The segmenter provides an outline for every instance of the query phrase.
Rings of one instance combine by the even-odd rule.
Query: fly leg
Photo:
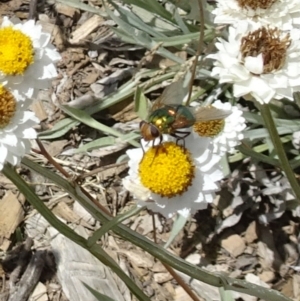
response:
[[[182,145],[180,146],[185,147],[185,141],[184,139],[189,136],[191,132],[189,131],[178,131],[169,135],[173,136],[172,137],[176,138],[176,145],[180,145],[179,142],[180,141],[182,141]]]
[[[163,144],[162,143],[163,138],[161,134],[159,137],[159,143],[157,145]],[[145,150],[142,143],[141,144],[140,142],[143,153],[143,157],[145,154]],[[152,142],[152,146],[150,147],[155,147],[155,139],[153,139]],[[150,141],[148,141],[147,146],[149,142],[150,144]]]
[[[154,146],[156,149],[155,150],[155,154],[151,163],[152,166],[152,162],[153,163],[156,156],[158,152],[159,146],[160,145],[162,144],[163,137],[161,134],[159,137],[159,144],[155,147],[154,145],[154,139],[153,142],[153,148]]]
[[[161,146],[163,138],[163,137],[161,134],[159,137],[159,141],[158,145],[153,144],[155,143],[155,138],[152,142],[152,147],[155,148],[155,153],[153,157],[152,161],[150,165],[151,166],[154,161],[155,158],[158,152],[158,148],[160,144]],[[144,154],[145,156],[145,151]],[[144,152],[144,149],[143,150]]]

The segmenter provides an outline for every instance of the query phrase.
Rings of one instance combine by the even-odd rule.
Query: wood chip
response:
[[[147,268],[149,269],[153,267],[154,263],[153,257],[144,252],[136,250],[128,250],[130,251],[124,250],[119,250],[118,253],[126,255],[126,256],[130,262],[135,264],[138,267]]]
[[[79,216],[81,220],[83,220],[89,224],[89,225],[93,225],[95,224],[95,220],[91,214],[80,204],[78,202],[74,202],[73,209],[74,213]]]
[[[29,300],[40,301],[48,301],[47,290],[46,286],[40,282],[39,282],[35,288]]]
[[[258,237],[258,235],[256,229],[257,225],[256,227],[256,221],[253,221],[248,227],[245,234],[245,241],[249,244],[255,241]]]
[[[281,293],[285,295],[285,296],[289,298],[293,298],[294,296],[294,283],[293,278],[289,278],[284,284],[282,288]]]
[[[71,18],[75,17],[75,14],[80,12],[79,11],[79,10],[74,8],[74,7],[66,5],[62,3],[56,3],[55,7],[56,11],[60,14],[62,14]]]
[[[242,254],[244,251],[246,247],[246,246],[243,240],[239,235],[235,234],[232,235],[221,241],[221,246],[228,252],[233,256],[236,257]]]
[[[48,117],[48,116],[44,109],[43,104],[41,100],[34,100],[30,108],[35,114],[40,121],[46,120]]]
[[[51,243],[57,264],[57,275],[63,290],[68,299],[74,301],[97,301],[98,299],[91,294],[83,284],[84,282],[99,292],[117,301],[125,301],[124,295],[118,287],[110,269],[104,265],[86,250],[81,247],[57,232],[54,228],[49,227],[49,231],[52,237]],[[78,226],[75,231],[82,236],[86,237],[87,234],[83,227]]]
[[[192,301],[191,297],[190,297],[182,287],[177,287],[175,290],[175,296],[173,300],[176,301]]]
[[[295,274],[294,276],[293,274],[293,291],[294,295],[293,298],[297,299],[295,300],[300,300],[300,275]]]
[[[163,273],[155,273],[153,276],[154,280],[156,283],[160,283],[161,284],[171,280],[172,279],[174,278],[167,272]]]
[[[64,202],[60,201],[53,209],[53,213],[57,215],[67,221],[72,223],[79,224],[79,221],[82,225],[82,226],[90,228],[90,225],[87,223],[78,215]]]
[[[266,283],[271,282],[275,279],[275,273],[272,271],[263,271],[260,275],[259,273],[259,278]]]
[[[164,289],[169,292],[170,296],[173,297],[172,300],[173,300],[175,294],[175,289],[174,285],[170,282],[166,282],[163,286],[163,290]]]
[[[76,44],[83,41],[84,40],[90,35],[90,33],[97,29],[101,24],[102,21],[103,23],[103,19],[102,17],[98,15],[95,15],[90,18],[86,20],[83,24],[72,33],[72,38],[68,41],[72,44]]]

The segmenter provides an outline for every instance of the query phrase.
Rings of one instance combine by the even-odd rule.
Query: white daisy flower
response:
[[[34,139],[38,136],[33,127],[40,122],[35,116],[34,113],[27,110],[32,101],[26,100],[15,91],[11,92],[6,87],[0,86],[0,170],[2,170],[4,163],[8,162],[14,165],[19,164],[23,156],[30,151],[31,146],[29,139]]]
[[[214,147],[213,152],[222,156],[226,153],[235,153],[235,146],[239,145],[244,136],[243,135],[243,130],[246,128],[245,119],[243,116],[243,112],[235,106],[233,106],[229,103],[222,103],[219,99],[212,104],[212,106],[221,110],[233,112],[229,116],[224,119],[220,120],[203,121],[195,123],[192,129],[201,136],[204,137],[211,137]]]
[[[243,1],[239,0],[218,0],[216,8],[212,12],[215,16],[214,22],[218,24],[234,24],[240,21],[253,21],[261,23],[263,25],[272,25],[284,30],[290,30],[296,26],[300,26],[300,4],[299,0],[280,0],[258,1],[247,0]]]
[[[300,62],[300,51],[299,30],[294,30],[289,33],[285,33],[277,28],[270,27],[262,27],[259,23],[245,22],[241,22],[235,27],[233,26],[229,27],[229,31],[228,42],[222,39],[217,42],[216,46],[219,51],[215,54],[212,54],[207,57],[216,60],[212,72],[212,76],[218,77],[221,83],[233,83],[233,92],[235,97],[243,97],[249,100],[255,99],[263,104],[270,102],[271,98],[279,99],[286,98],[293,101],[293,92],[299,90],[300,86],[299,78]]]
[[[190,214],[200,209],[205,209],[208,203],[212,202],[214,198],[214,193],[219,187],[216,182],[223,178],[222,171],[218,165],[221,156],[213,153],[213,146],[210,142],[210,139],[200,137],[192,132],[185,140],[185,147],[179,146],[169,136],[164,135],[165,142],[154,147],[146,146],[144,141],[145,154],[142,148],[133,149],[126,151],[129,158],[129,174],[123,181],[124,187],[132,193],[140,206],[145,206],[150,210],[160,213],[169,218],[178,213],[186,217]]]
[[[0,80],[11,89],[16,89],[30,99],[39,89],[46,89],[51,87],[51,81],[58,75],[54,63],[58,61],[61,57],[55,49],[50,43],[50,34],[42,32],[42,27],[38,25],[32,20],[27,21],[23,23],[19,20],[10,20],[4,16],[0,29]]]

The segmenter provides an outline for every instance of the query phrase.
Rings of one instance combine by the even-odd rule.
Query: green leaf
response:
[[[151,70],[141,71],[140,73],[136,74],[134,78],[122,86],[115,92],[105,97],[102,101],[97,103],[92,107],[85,109],[89,114],[93,114],[98,112],[111,106],[125,99],[134,95],[136,87],[139,85],[142,90],[145,87],[150,87],[157,84],[163,82],[161,81],[167,80],[173,78],[176,73],[179,69],[180,66],[174,66],[176,67],[170,68],[169,72],[161,75],[158,70]],[[145,78],[149,79],[147,81],[143,81],[143,83],[139,83]]]
[[[154,42],[152,38],[146,33],[130,25],[120,18],[114,15],[114,14],[110,9],[106,8],[106,10],[108,14],[122,29],[124,31],[128,34],[126,35],[131,35],[135,41],[136,44],[141,45],[149,49],[150,50],[156,49],[156,53],[175,62],[179,64],[184,64],[185,62],[184,60],[178,57],[171,52],[165,49],[159,45],[159,43]]]
[[[134,14],[129,10],[126,10],[119,6],[113,3],[114,8],[119,12],[120,16],[121,19],[128,24],[129,24],[138,29],[154,37],[164,37],[165,35],[157,30],[154,26],[150,26],[145,23],[140,17]]]
[[[265,138],[269,137],[269,133],[266,128],[258,128],[260,129],[256,129],[245,131],[244,134],[244,138],[247,138],[251,140]],[[280,135],[284,135],[287,134],[295,132],[291,129],[293,128],[283,127],[277,127],[277,130]]]
[[[123,141],[123,137],[124,135],[118,131],[98,122],[87,113],[84,111],[78,109],[72,108],[66,105],[60,106],[63,111],[75,119],[91,127],[103,132],[114,136],[120,138],[121,141]],[[131,140],[132,141],[127,141],[131,144],[136,147],[140,146],[138,142]]]
[[[86,109],[85,111],[89,114],[94,114],[100,111],[110,107],[124,100],[133,95],[136,87],[140,80],[136,80],[132,79],[120,87],[119,86],[118,90],[108,95],[92,106]]]
[[[175,46],[187,44],[191,43],[194,40],[198,40],[199,36],[199,33],[190,33],[186,34],[180,35],[175,35],[168,37],[163,37],[153,38],[153,42],[154,41],[158,43],[162,43],[162,46],[167,47],[171,46]]]
[[[290,161],[291,167],[294,169],[298,168],[300,165],[300,155],[297,156],[291,160]]]
[[[110,107],[134,95],[136,88],[139,84],[141,89],[147,86],[147,93],[151,87],[165,80],[173,78],[180,66],[175,66],[170,68],[168,73],[160,74],[158,70],[142,70],[135,75],[135,77],[123,85],[116,91],[104,97],[101,101],[97,102],[92,106],[85,109],[85,112],[90,115],[97,113],[100,111]],[[42,139],[55,139],[60,137],[67,133],[71,129],[81,123],[71,118],[66,118],[56,123],[52,129],[43,132],[38,135]],[[123,141],[127,141],[126,135],[123,136]],[[144,83],[139,83],[142,79]],[[143,79],[148,78],[147,82]],[[137,147],[137,144],[133,145]]]
[[[145,119],[147,118],[149,109],[148,110],[149,104],[148,100],[145,96],[139,86],[138,88],[137,86],[134,98],[135,104],[135,111],[139,117],[143,120],[147,120]]]
[[[220,296],[222,301],[235,301],[235,298],[234,300],[232,292],[228,290],[223,290],[225,289],[221,287],[220,289],[219,287]]]
[[[294,92],[293,97],[296,104],[299,109],[300,107],[300,92],[298,91],[296,92]]]
[[[225,155],[223,156],[222,157],[219,164],[221,166],[224,177],[228,177],[226,176],[230,175],[231,171],[229,166],[227,156]]]
[[[57,0],[57,2],[59,2],[71,7],[80,9],[81,10],[94,13],[100,15],[104,17],[108,17],[107,16],[104,11],[101,10],[91,6],[91,5],[84,4],[84,3],[78,0]]]
[[[129,132],[131,133],[125,134],[123,135],[122,140],[123,142],[127,142],[135,140],[140,138],[140,133],[138,132],[139,133],[133,132]]]
[[[276,125],[277,130],[279,130],[286,133],[292,132],[300,130],[300,123],[299,119],[284,119],[274,118],[274,121]],[[264,125],[264,124],[262,116],[258,115],[257,113],[243,112],[243,117],[248,121],[246,122],[250,122],[254,124]]]
[[[109,136],[107,137],[103,137],[95,140],[91,142],[85,144],[78,148],[73,150],[72,154],[83,153],[96,149],[107,146],[113,145],[116,143],[116,139],[113,137]]]
[[[188,219],[188,217],[185,217],[179,214],[178,214],[176,219],[174,223],[168,240],[164,246],[165,249],[167,249],[179,233],[184,227]]]
[[[136,206],[124,213],[119,215],[112,219],[108,222],[103,225],[102,226],[102,227],[95,231],[92,236],[88,239],[88,246],[90,246],[94,245],[97,241],[101,239],[101,237],[114,227],[119,224],[121,223],[130,217],[131,217],[138,214],[142,209],[143,211],[143,207],[138,207]]]
[[[253,150],[249,147],[243,146],[245,145],[241,145],[236,147],[236,149],[240,151],[243,154],[257,160],[258,161],[262,162],[278,167],[280,167],[280,163],[277,159],[273,159],[270,157],[263,154],[257,152]],[[229,162],[234,162],[230,156],[229,158]],[[268,149],[268,147],[265,148]],[[234,157],[233,155],[232,157]]]
[[[116,301],[116,300],[111,298],[106,295],[104,295],[100,293],[94,289],[84,282],[82,282],[83,284],[90,292],[98,301]]]
[[[61,120],[54,125],[52,129],[39,133],[38,137],[40,138],[38,139],[44,140],[55,139],[60,137],[66,134],[69,130],[78,125],[79,125],[79,122],[78,122],[73,119],[69,118],[64,118],[66,119]]]
[[[243,117],[247,120],[245,121],[250,122],[254,124],[258,124],[262,125],[264,124],[263,121],[262,117],[257,113],[243,112]]]
[[[174,21],[172,22],[157,15],[155,15],[151,12],[140,7],[131,4],[132,12],[138,16],[148,25],[153,27],[157,32],[162,33],[168,35],[172,33],[177,32],[180,30],[179,26]]]
[[[274,119],[276,126],[277,127],[281,127],[290,128],[292,132],[294,131],[298,131],[300,128],[300,123],[299,119],[295,120],[296,119],[288,119],[290,120],[284,119],[280,119],[276,118]]]
[[[190,31],[187,25],[186,25],[184,20],[183,20],[178,12],[177,8],[174,13],[174,15],[176,22],[179,26],[181,29],[183,33],[188,34],[190,33]],[[196,34],[199,36],[199,33]]]
[[[119,28],[114,27],[112,28],[111,28],[118,37],[124,42],[131,44],[135,44],[136,42],[134,38],[130,35],[128,34],[119,27]],[[142,48],[144,47],[142,46],[141,46]]]
[[[172,16],[166,9],[155,0],[151,1],[147,0],[122,0],[122,2],[135,5],[155,14],[156,14],[162,18],[171,22],[174,23]],[[112,3],[112,1],[108,1],[111,3]]]

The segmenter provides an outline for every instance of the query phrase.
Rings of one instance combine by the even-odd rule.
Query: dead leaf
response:
[[[7,191],[7,192],[0,202],[0,248],[3,250],[7,250],[10,244],[10,240],[9,239],[11,235],[15,230],[19,224],[23,221],[24,215],[22,204],[18,199],[11,191]]]
[[[62,198],[59,203],[52,209],[53,213],[57,215],[67,221],[72,223],[79,224],[79,223],[83,226],[87,228],[90,228],[90,225],[86,222],[69,207],[63,200]],[[66,198],[68,202],[69,199],[70,198]]]
[[[45,147],[48,153],[53,157],[54,157],[62,153],[62,151],[67,144],[68,146],[69,141],[67,140],[57,140],[59,141],[54,141],[48,144],[44,144]]]
[[[120,254],[122,254],[126,255],[126,256],[130,262],[134,263],[137,267],[150,269],[153,267],[154,263],[154,261],[152,257],[146,253],[142,251],[136,250],[120,250],[116,251]]]
[[[167,272],[163,273],[155,273],[153,276],[154,280],[156,283],[160,283],[161,284],[171,280],[172,279],[173,279],[172,275],[171,275]]]

